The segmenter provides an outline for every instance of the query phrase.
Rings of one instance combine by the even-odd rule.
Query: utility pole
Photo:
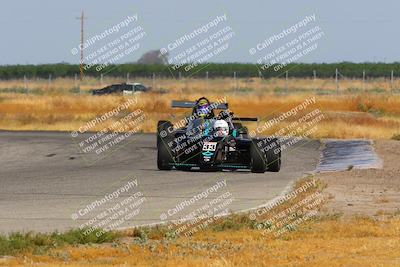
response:
[[[84,19],[85,21],[86,17],[84,17],[84,12],[83,9],[80,17],[77,17],[77,19],[79,19],[81,23],[81,32],[80,49],[80,81],[84,80],[83,79],[83,57],[84,57],[83,53],[84,33]]]

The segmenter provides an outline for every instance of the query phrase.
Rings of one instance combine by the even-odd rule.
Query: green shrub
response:
[[[394,134],[391,139],[394,140],[400,141],[400,134]]]

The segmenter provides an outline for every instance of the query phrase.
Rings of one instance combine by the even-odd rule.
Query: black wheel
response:
[[[169,133],[168,129],[172,129],[173,125],[168,121],[159,121],[157,127],[157,166],[159,170],[171,170],[173,166],[169,163],[173,163],[172,150],[170,146],[169,147],[169,142],[173,140],[173,136]]]
[[[233,123],[235,130],[236,128],[237,136],[241,136],[242,137],[247,138],[248,134],[248,128],[242,125],[242,123],[233,122],[235,123]]]
[[[246,134],[247,136],[248,132],[248,128],[241,123],[235,123],[237,122],[233,123],[235,129],[237,129],[237,131],[241,134]]]
[[[170,131],[169,133],[168,129],[173,129],[173,125],[170,121],[160,120],[162,121],[158,121],[157,128],[157,145],[164,139],[171,136]]]
[[[281,167],[281,148],[280,141],[276,138],[272,138],[268,143],[268,145],[265,150],[266,155],[267,159],[267,171],[272,172],[279,172]]]
[[[251,172],[256,173],[263,173],[265,172],[267,167],[267,163],[265,154],[262,149],[263,143],[262,139],[253,139],[250,146],[251,166]]]

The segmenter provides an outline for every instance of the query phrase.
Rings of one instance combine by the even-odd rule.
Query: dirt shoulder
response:
[[[392,140],[377,140],[375,143],[375,149],[380,158],[383,160],[383,169],[352,170],[348,171],[318,174],[317,177],[321,179],[328,185],[324,192],[328,195],[329,200],[324,207],[323,211],[326,213],[342,213],[344,217],[357,215],[364,216],[380,216],[389,213],[400,212],[400,142]]]

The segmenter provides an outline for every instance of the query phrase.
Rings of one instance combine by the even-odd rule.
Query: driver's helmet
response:
[[[213,116],[213,114],[212,109],[208,100],[209,99],[204,98],[200,98],[197,102],[196,105],[195,111],[194,111],[196,116],[198,117],[207,119],[208,118],[212,118]]]
[[[218,137],[224,137],[228,136],[229,132],[229,128],[228,123],[224,120],[216,120],[213,126],[215,134]]]

